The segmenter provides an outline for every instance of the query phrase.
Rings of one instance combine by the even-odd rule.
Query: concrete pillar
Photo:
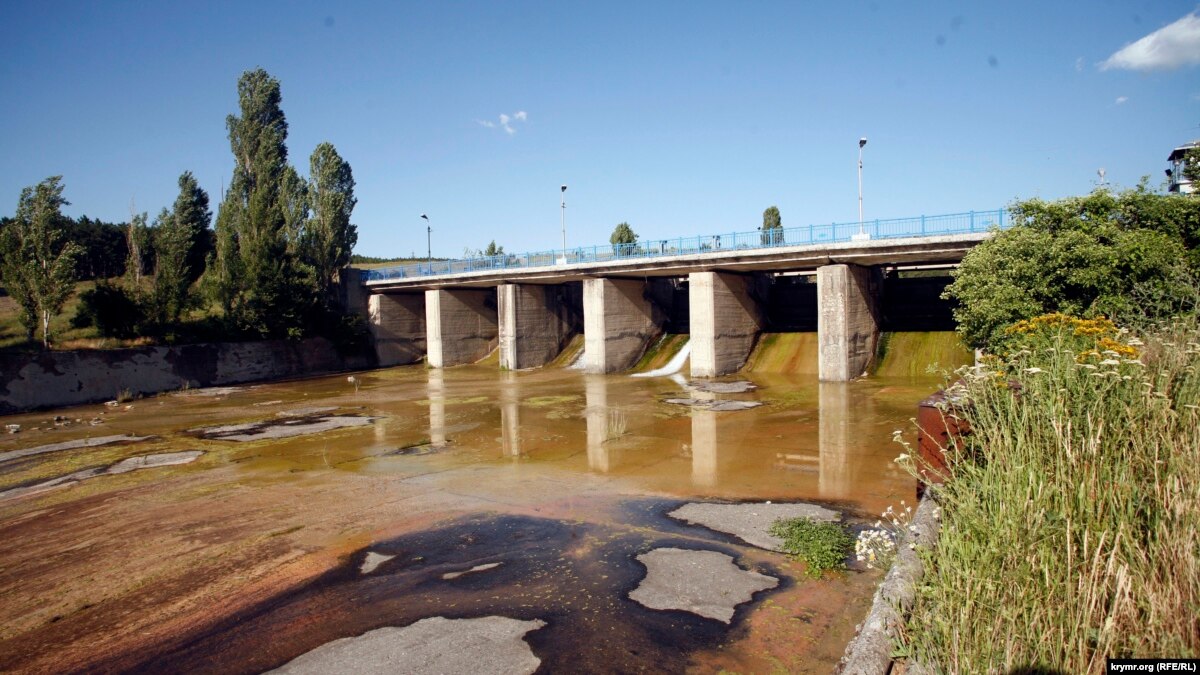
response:
[[[424,295],[417,293],[405,294],[371,294],[367,300],[368,325],[374,344],[379,365],[383,367],[415,363],[426,355],[426,315]]]
[[[712,377],[736,371],[742,367],[752,350],[758,334],[762,328],[762,313],[755,299],[751,297],[752,278],[744,275],[708,271],[690,273],[689,278],[689,296],[691,359],[691,376],[696,377]]]
[[[645,297],[645,285],[642,281],[618,279],[586,279],[583,286],[585,349],[585,370],[592,373],[609,373],[629,369],[638,361],[653,338],[660,334],[663,318]]]
[[[495,348],[498,330],[494,291],[490,289],[442,289],[425,291],[428,363],[432,367],[438,368],[475,362],[487,355]]]
[[[575,291],[575,307],[571,306],[570,294],[565,286],[551,285],[505,284],[497,287],[497,307],[499,327],[500,367],[511,370],[542,366],[555,358],[578,330],[578,285]]]
[[[878,284],[874,271],[870,268],[855,265],[837,264],[819,267],[817,271],[818,297],[818,361],[819,379],[823,381],[848,381],[863,375],[870,366],[874,357],[879,335]]]

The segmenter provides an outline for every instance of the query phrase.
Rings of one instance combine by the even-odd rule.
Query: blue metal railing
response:
[[[661,240],[648,239],[631,244],[601,245],[569,249],[417,263],[364,271],[364,282],[465,273],[478,271],[571,265],[619,260],[740,251],[851,241],[861,225],[856,222],[804,226],[767,231],[738,232]],[[936,236],[987,231],[993,228],[1005,229],[1012,224],[1004,208],[943,215],[866,221],[862,225],[864,232],[872,239]]]

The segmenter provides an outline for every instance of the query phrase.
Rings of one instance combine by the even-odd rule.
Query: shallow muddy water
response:
[[[0,500],[0,670],[109,670],[262,672],[329,641],[436,616],[455,618],[494,615],[547,622],[525,638],[545,671],[828,672],[864,615],[879,573],[855,569],[814,581],[803,577],[801,564],[725,535],[676,521],[665,514],[687,501],[816,501],[839,509],[852,525],[914,494],[914,482],[891,462],[902,449],[892,441],[893,429],[909,429],[918,402],[938,386],[938,378],[872,379],[846,384],[818,384],[813,377],[750,373],[722,379],[751,381],[748,392],[717,393],[687,388],[683,377],[592,376],[564,368],[512,373],[481,365],[438,370],[410,367],[214,391],[185,391],[113,406],[91,406],[5,418],[22,431],[0,438],[0,453],[41,448],[0,462],[0,492],[155,453],[202,451],[191,463],[53,483],[50,488]],[[730,625],[681,611],[649,610],[628,598],[645,572],[636,556],[664,546],[725,552],[742,568],[779,578],[780,584],[739,606]],[[66,441],[121,435],[135,439],[90,446]],[[758,407],[724,411],[709,402],[754,402]],[[367,575],[360,570],[370,553],[387,558]],[[693,399],[702,405],[671,404],[667,399]]]

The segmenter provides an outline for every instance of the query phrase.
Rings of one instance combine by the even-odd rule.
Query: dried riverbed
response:
[[[798,564],[740,538],[668,515],[690,501],[819,502],[853,521],[912,495],[913,483],[893,465],[892,429],[902,428],[937,380],[885,380],[819,385],[812,379],[750,375],[751,385],[686,388],[675,379],[585,375],[560,368],[510,374],[474,366],[442,371],[411,367],[357,374],[357,388],[345,376],[161,396],[115,407],[93,406],[5,418],[22,429],[0,442],[0,556],[0,670],[56,672],[96,669],[257,672],[279,667],[332,641],[433,618],[509,617],[513,640],[523,640],[542,669],[552,671],[664,670],[828,672],[865,613],[877,575],[863,570],[807,581]],[[681,609],[654,609],[631,599],[652,562],[674,550],[719,552],[722,567],[756,580],[726,622]],[[360,653],[367,641],[352,647],[317,654]],[[475,623],[427,622],[419,630]],[[707,401],[757,402],[756,407],[718,405]],[[122,436],[102,445],[82,441]]]

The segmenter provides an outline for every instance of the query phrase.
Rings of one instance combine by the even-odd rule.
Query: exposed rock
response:
[[[525,634],[547,625],[541,620],[524,621],[498,616],[467,619],[426,618],[405,627],[383,627],[358,636],[335,640],[300,656],[273,672],[293,674],[355,673],[361,675],[401,673],[417,674],[469,673],[473,675],[533,673],[541,662],[523,638]]]
[[[779,583],[776,578],[739,568],[731,556],[715,551],[699,551],[674,548],[658,548],[637,557],[647,568],[646,576],[638,587],[628,595],[631,599],[651,609],[684,610],[704,617],[730,623],[737,605],[750,601],[755,592],[776,587]]]
[[[382,554],[370,551],[366,555],[360,566],[360,574],[370,574],[382,564],[396,557],[395,555]]]
[[[147,440],[150,436],[114,435],[98,437],[79,439],[0,453],[0,463],[14,459],[46,453],[72,449],[97,447],[115,443],[132,443]]]
[[[838,512],[816,505],[799,503],[785,504],[763,503],[730,504],[708,503],[689,503],[669,513],[671,517],[696,525],[733,535],[751,545],[770,550],[781,551],[783,542],[779,538],[769,534],[769,528],[776,520],[805,517],[818,521],[838,521],[841,517]]]
[[[667,403],[720,412],[727,411],[736,411],[748,409],[763,405],[762,402],[756,401],[724,400],[705,400],[693,398],[670,398],[663,401]]]
[[[494,563],[489,563],[477,565],[465,571],[453,572],[446,573],[442,575],[442,580],[453,580],[468,574],[490,570],[498,567],[503,564],[500,562],[492,562]]]
[[[346,415],[316,415],[300,417],[284,416],[279,418],[248,423],[201,428],[192,430],[203,438],[244,442],[268,439],[280,439],[320,433],[336,429],[369,425],[377,418]]]
[[[705,392],[719,394],[743,393],[755,390],[758,388],[756,384],[746,380],[727,382],[720,382],[700,380],[692,380],[687,386],[694,391]]]
[[[58,487],[72,484],[99,476],[120,474],[143,469],[190,463],[202,455],[203,451],[194,450],[178,452],[153,454],[128,458],[105,467],[97,467],[81,470],[41,482],[17,486],[0,492],[0,499],[25,495],[44,491]]]

